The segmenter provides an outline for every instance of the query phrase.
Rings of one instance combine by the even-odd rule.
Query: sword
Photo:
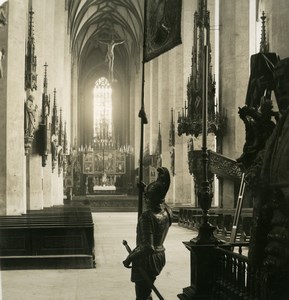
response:
[[[140,267],[138,267],[138,271],[139,271],[142,277],[146,282],[152,289],[158,297],[160,300],[164,300],[164,299],[160,293],[154,285],[153,283],[145,271]],[[122,242],[128,252],[129,253],[133,252],[132,251],[128,244],[126,240],[122,240],[124,241]]]

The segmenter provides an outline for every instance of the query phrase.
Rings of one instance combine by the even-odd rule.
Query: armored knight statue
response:
[[[136,300],[147,300],[152,299],[151,292],[152,292],[153,284],[165,265],[165,249],[163,244],[167,235],[170,226],[172,222],[172,213],[170,208],[165,203],[165,197],[170,185],[170,175],[168,169],[164,167],[157,168],[158,174],[157,180],[144,187],[144,194],[147,206],[147,210],[142,213],[138,221],[137,228],[137,246],[128,256],[123,262],[125,267],[130,268],[130,264],[132,263],[131,281],[135,283]],[[143,275],[144,271],[147,276]]]

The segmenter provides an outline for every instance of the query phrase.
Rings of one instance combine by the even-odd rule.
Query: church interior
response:
[[[137,222],[146,209],[144,187],[159,180],[159,170],[164,167],[169,171],[170,185],[164,200],[172,212],[171,228],[165,243],[168,258],[164,269],[155,282],[164,297],[153,289],[153,299],[220,299],[289,300],[289,294],[289,68],[289,41],[285,33],[289,31],[288,0],[66,0],[0,0],[0,130],[2,138],[0,145],[0,300],[53,299],[134,299],[134,289],[129,272],[121,265],[127,254],[122,240],[129,239],[132,246],[136,241]]]

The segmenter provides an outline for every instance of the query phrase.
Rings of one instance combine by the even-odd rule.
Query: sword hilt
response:
[[[122,242],[128,252],[129,253],[133,252],[132,251],[128,244],[126,240],[122,240],[124,241]]]

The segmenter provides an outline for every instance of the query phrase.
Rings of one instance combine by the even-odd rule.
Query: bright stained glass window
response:
[[[102,77],[96,81],[93,93],[94,95],[94,138],[99,139],[105,140],[109,139],[112,135],[112,90],[110,85],[108,81],[105,77]]]

